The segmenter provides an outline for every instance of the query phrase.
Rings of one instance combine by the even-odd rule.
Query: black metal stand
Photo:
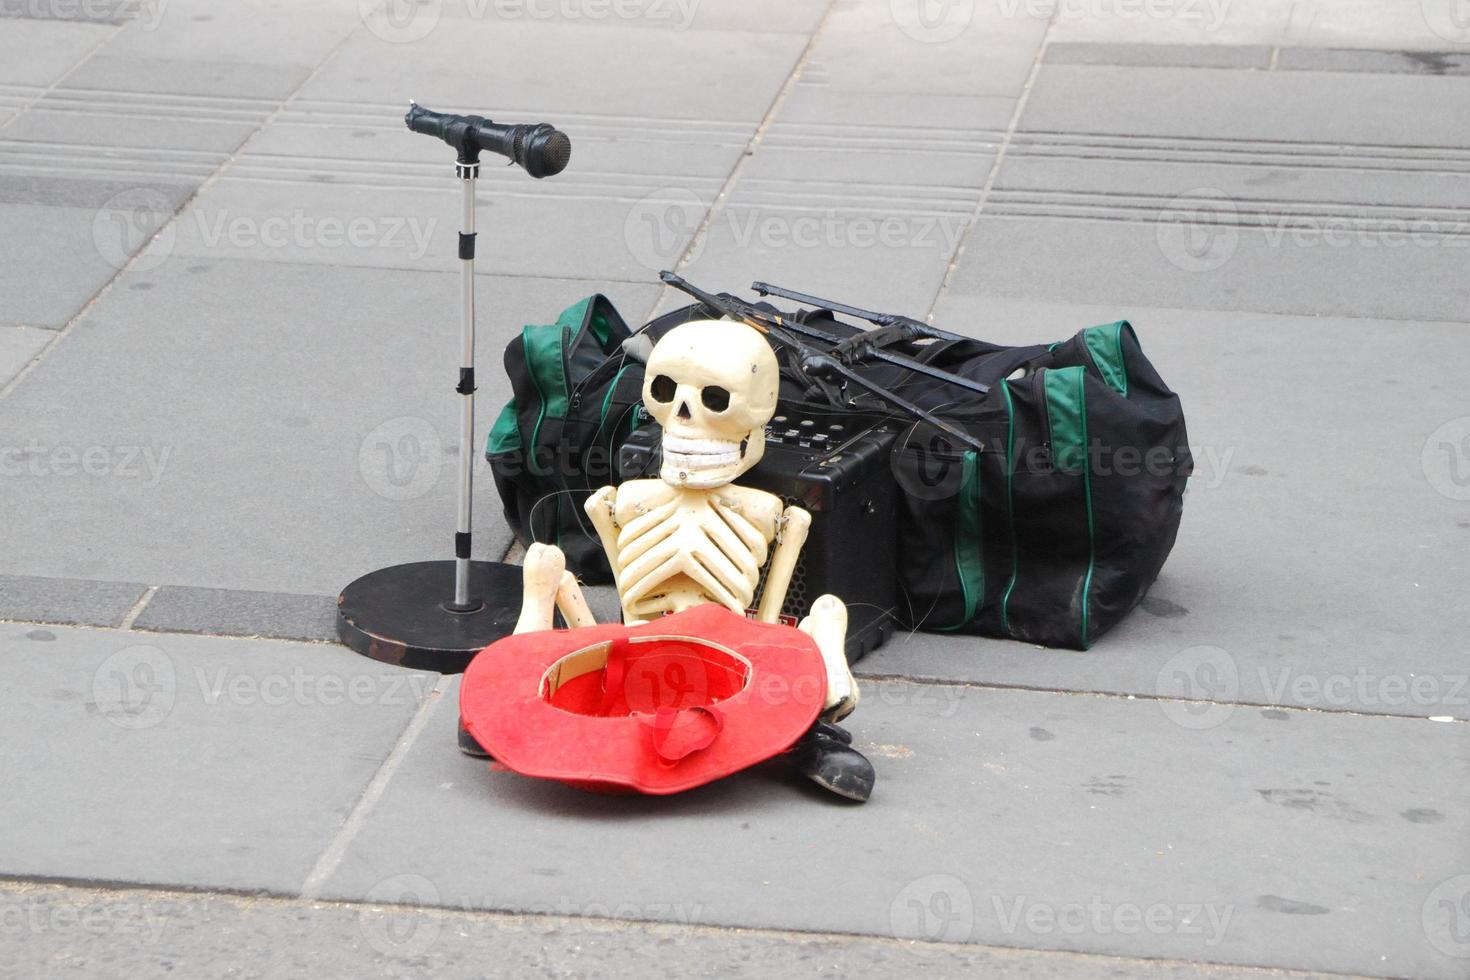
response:
[[[338,634],[342,642],[361,654],[384,662],[447,673],[461,672],[478,651],[512,631],[520,609],[521,569],[501,563],[471,561],[474,418],[475,308],[474,299],[475,187],[479,169],[479,147],[464,145],[455,166],[463,197],[462,229],[460,234],[462,355],[456,390],[461,397],[458,506],[454,559],[403,564],[376,570],[350,583],[339,596]]]

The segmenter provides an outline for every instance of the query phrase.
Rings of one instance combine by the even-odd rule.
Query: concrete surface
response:
[[[1163,0],[1147,4],[1018,0],[786,0],[155,2],[0,0],[0,657],[7,669],[0,717],[0,976],[814,975],[1104,977],[1364,976],[1458,978],[1470,975],[1470,692],[1463,599],[1470,587],[1470,414],[1465,277],[1470,246],[1470,28],[1453,0]],[[449,152],[402,129],[409,98],[434,108],[557,122],[576,145],[568,172],[543,182],[488,164],[479,188],[479,433],[508,394],[499,354],[516,331],[600,290],[634,323],[679,301],[655,281],[666,266],[724,290],[760,277],[1010,344],[1063,339],[1082,327],[1126,316],[1185,406],[1197,463],[1177,548],[1145,604],[1087,654],[948,635],[902,635],[860,665],[866,699],[851,726],[879,770],[878,793],[862,809],[830,803],[775,762],[676,799],[606,798],[529,782],[453,751],[455,680],[367,662],[332,643],[332,597],[355,576],[386,564],[447,555],[455,501],[458,199]],[[476,558],[505,556],[511,537],[477,458]]]

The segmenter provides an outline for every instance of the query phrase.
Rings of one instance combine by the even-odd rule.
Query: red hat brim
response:
[[[496,642],[477,655],[465,672],[460,695],[461,718],[471,734],[497,761],[518,773],[603,790],[629,789],[648,794],[672,794],[716,780],[786,751],[812,726],[826,698],[825,667],[815,641],[794,627],[754,622],[711,603],[637,626],[608,625],[513,635]]]

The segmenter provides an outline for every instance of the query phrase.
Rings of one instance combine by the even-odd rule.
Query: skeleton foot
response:
[[[856,802],[865,802],[871,795],[876,779],[875,771],[870,761],[851,745],[851,735],[845,729],[825,721],[818,721],[796,745],[791,754],[795,765],[801,773],[830,792]]]
[[[798,628],[813,638],[822,654],[826,669],[828,693],[822,716],[826,721],[838,721],[852,713],[859,703],[860,693],[849,667],[845,650],[845,642],[848,616],[845,605],[836,597],[830,594],[821,596],[812,604],[809,614],[798,624]]]
[[[514,632],[521,633],[552,629],[557,596],[565,573],[565,558],[560,549],[552,545],[533,543],[526,551],[523,569],[523,604]]]

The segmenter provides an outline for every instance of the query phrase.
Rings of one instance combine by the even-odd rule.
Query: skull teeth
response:
[[[741,458],[740,443],[731,441],[706,439],[691,439],[665,435],[662,441],[664,464],[684,471],[696,471],[723,467],[738,464]]]

